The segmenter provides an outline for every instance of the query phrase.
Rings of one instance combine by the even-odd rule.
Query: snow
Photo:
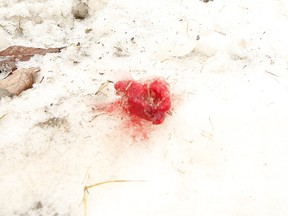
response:
[[[288,94],[288,39],[288,3],[284,0],[251,1],[245,0],[216,0],[206,3],[196,0],[166,0],[150,1],[109,0],[87,1],[89,16],[82,20],[75,20],[70,10],[78,2],[53,0],[24,1],[9,0],[0,2],[0,50],[13,45],[21,45],[46,48],[68,46],[60,52],[33,57],[29,62],[19,63],[18,67],[29,67],[40,66],[41,70],[38,74],[33,88],[14,98],[0,98],[0,215],[83,215],[83,187],[103,181],[122,179],[127,180],[143,180],[143,182],[112,183],[89,189],[87,204],[87,215],[181,215],[221,216],[240,215],[284,216],[288,214],[287,162]],[[125,78],[144,79],[162,75],[169,83],[172,94],[172,116],[167,116],[163,124],[149,126],[149,139],[134,141],[131,137],[132,129],[123,127],[123,121],[120,116],[97,113],[91,109],[96,104],[107,103],[117,99],[111,83],[100,94],[95,95],[101,84],[109,80],[115,81]]]

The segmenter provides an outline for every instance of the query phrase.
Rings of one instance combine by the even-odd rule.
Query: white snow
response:
[[[288,197],[287,176],[288,162],[288,113],[288,4],[286,0],[217,0],[207,3],[196,0],[168,0],[148,1],[110,0],[87,1],[90,15],[83,20],[74,20],[71,10],[76,1],[44,0],[8,0],[0,2],[0,51],[12,45],[21,45],[46,48],[67,46],[62,52],[33,57],[29,62],[19,63],[19,67],[41,66],[34,87],[11,99],[7,97],[0,100],[0,141],[0,215],[52,215],[56,216],[83,215],[83,186],[103,181],[122,179],[131,180],[145,180],[140,182],[112,183],[89,189],[87,215],[188,216],[231,216],[242,215],[281,216],[288,215],[287,201]],[[93,105],[116,100],[112,84],[108,85],[101,94],[95,95],[101,84],[109,80],[114,81],[131,76],[138,80],[162,75],[169,83],[173,101],[172,117],[168,115],[163,124],[150,127],[149,140],[135,141],[131,138],[132,129],[122,129],[123,120],[117,115],[99,115],[91,110]]]

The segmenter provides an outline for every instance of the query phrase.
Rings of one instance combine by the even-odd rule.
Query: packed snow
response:
[[[85,186],[107,181],[120,180],[131,180],[131,182],[111,183],[89,189],[87,196],[87,215],[165,216],[233,216],[242,215],[281,216],[288,215],[288,173],[288,133],[288,0],[216,0],[205,3],[199,0],[130,0],[93,0],[81,1],[82,7],[77,11],[78,1],[56,0],[8,0],[0,2],[0,51],[14,45],[48,48],[53,47],[67,47],[59,53],[50,53],[43,56],[35,56],[30,61],[18,63],[17,67],[41,67],[33,87],[12,98],[2,96],[0,103],[0,215],[31,216],[76,216],[84,214],[83,191]],[[135,139],[135,128],[124,125],[127,116],[99,112],[92,108],[97,105],[111,103],[118,98],[112,83],[124,79],[144,80],[162,76],[169,85],[172,103],[171,114],[167,115],[163,123],[158,125],[146,124],[148,137]],[[99,94],[95,94],[103,84],[107,83]]]

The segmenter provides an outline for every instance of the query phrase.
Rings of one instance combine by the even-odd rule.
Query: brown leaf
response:
[[[37,48],[21,46],[11,46],[6,49],[0,52],[0,56],[7,57],[9,57],[9,60],[14,60],[27,61],[32,57],[37,54],[41,55],[45,55],[47,53],[56,53],[61,51],[64,47],[58,48],[50,48],[46,49],[42,48]]]
[[[0,80],[0,88],[7,90],[10,94],[14,95],[18,95],[23,91],[27,89],[31,88],[34,82],[34,75],[41,70],[37,67],[31,67],[33,68],[22,69],[18,69],[13,72],[12,75],[8,76],[6,79],[2,80]]]
[[[0,62],[0,80],[3,79],[4,79],[17,68],[15,63],[16,62],[7,60],[3,60],[1,61]]]

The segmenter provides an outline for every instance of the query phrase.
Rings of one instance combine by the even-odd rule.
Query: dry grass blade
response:
[[[5,114],[1,116],[0,115],[0,120],[6,116],[6,114]]]
[[[114,83],[112,81],[108,80],[106,82],[102,83],[98,90],[96,91],[95,95],[99,94],[109,83]]]
[[[13,95],[18,95],[23,91],[27,89],[31,88],[34,82],[34,75],[41,70],[37,67],[33,67],[33,68],[22,69],[18,69],[14,71],[12,75],[3,80],[0,80],[0,88],[7,90],[7,91]]]
[[[119,183],[136,182],[146,182],[143,180],[109,180],[111,181],[106,181],[97,183],[95,184],[89,185],[84,187],[84,193],[83,197],[84,209],[84,216],[88,215],[87,214],[87,195],[88,189],[102,185],[112,183]]]
[[[0,52],[0,56],[7,57],[12,60],[28,61],[30,58],[37,54],[42,55],[44,55],[48,53],[57,53],[61,51],[64,47],[58,48],[47,48],[49,49],[39,48],[30,47],[20,46],[11,46],[6,49]]]

